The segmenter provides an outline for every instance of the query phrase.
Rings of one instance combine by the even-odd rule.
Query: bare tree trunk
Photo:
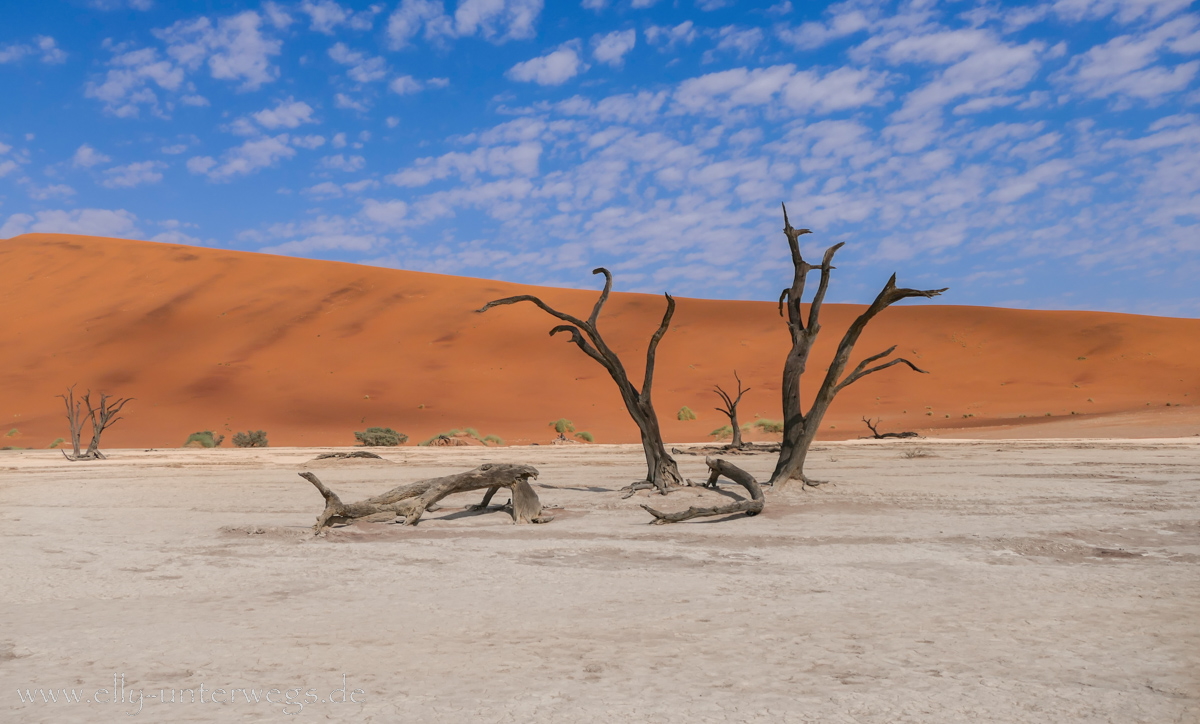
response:
[[[542,504],[527,479],[539,476],[536,468],[526,465],[487,463],[469,471],[449,476],[422,480],[399,486],[377,496],[353,503],[343,503],[338,495],[327,487],[311,471],[298,474],[314,485],[326,500],[326,506],[314,526],[314,533],[320,534],[323,529],[333,524],[389,512],[402,519],[405,525],[416,525],[429,507],[446,496],[456,493],[488,488],[483,508],[497,489],[504,486],[512,490],[513,518],[515,523],[530,523],[549,522],[550,518],[542,516]]]
[[[82,402],[74,400],[74,385],[71,385],[66,395],[57,395],[63,399],[66,407],[66,413],[69,425],[73,451],[72,456],[67,456],[66,452],[62,451],[66,458],[72,460],[78,460],[81,456],[80,446],[83,421],[81,414]]]
[[[895,346],[863,360],[850,374],[842,377],[854,346],[868,323],[881,311],[895,302],[912,297],[932,298],[947,290],[919,290],[896,287],[894,274],[867,309],[852,323],[845,333],[808,412],[802,410],[800,394],[801,382],[809,354],[820,330],[820,315],[831,275],[833,257],[844,243],[839,243],[826,249],[820,266],[804,261],[799,244],[799,237],[812,231],[792,228],[784,206],[785,233],[790,247],[794,269],[794,283],[780,295],[779,314],[786,317],[793,344],[785,361],[782,385],[782,400],[784,415],[783,443],[770,484],[783,488],[796,479],[807,485],[818,484],[804,476],[803,468],[808,450],[815,438],[823,418],[837,393],[860,378],[898,364],[903,364],[918,372],[925,372],[906,359],[898,358],[870,367],[869,365],[888,356],[895,350]],[[821,272],[819,285],[810,304],[806,321],[801,306],[808,274],[816,269]]]
[[[561,332],[569,333],[572,341],[586,354],[604,367],[617,385],[628,412],[639,429],[647,464],[646,481],[665,495],[671,487],[680,485],[683,481],[676,462],[665,448],[651,395],[657,346],[668,329],[675,310],[675,299],[666,294],[667,306],[661,323],[648,344],[643,382],[641,390],[633,386],[621,361],[614,351],[607,345],[597,329],[598,317],[611,291],[612,275],[606,268],[596,268],[592,274],[604,274],[605,286],[590,315],[586,321],[551,308],[535,295],[520,295],[491,301],[476,312],[482,313],[494,307],[526,301],[532,303],[552,316],[568,323],[554,327],[550,332],[551,336]]]
[[[654,524],[674,523],[701,517],[733,514],[743,512],[748,516],[754,516],[762,511],[765,503],[764,496],[760,486],[752,475],[738,467],[721,459],[706,457],[706,463],[710,470],[710,476],[705,485],[710,488],[716,488],[718,479],[722,475],[743,486],[752,495],[750,500],[743,499],[725,506],[701,507],[690,507],[686,510],[674,513],[663,513],[643,503],[642,507],[654,517]]]
[[[714,408],[728,417],[732,428],[732,440],[727,449],[741,450],[744,446],[742,438],[742,433],[737,416],[737,407],[744,394],[750,390],[750,388],[743,389],[741,381],[735,369],[734,376],[738,384],[737,397],[733,398],[718,385],[715,386],[715,390],[725,404],[724,408]]]

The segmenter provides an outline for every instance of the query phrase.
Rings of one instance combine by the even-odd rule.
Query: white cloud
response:
[[[307,123],[317,123],[312,117],[314,109],[306,103],[289,98],[280,102],[275,108],[262,110],[252,114],[253,118],[263,127],[271,130],[281,128],[287,128],[292,129]]]
[[[321,166],[327,169],[345,172],[353,172],[361,170],[365,167],[365,157],[354,155],[346,156],[342,154],[337,154],[324,157],[321,162]]]
[[[369,106],[367,102],[361,100],[357,100],[347,94],[341,93],[336,93],[334,99],[336,108],[355,110],[363,114],[369,110]]]
[[[644,31],[647,41],[650,45],[661,46],[662,51],[672,51],[679,45],[690,45],[696,38],[698,34],[693,22],[689,20],[672,27],[651,25]]]
[[[18,164],[14,161],[10,159],[0,161],[0,179],[19,168]]]
[[[383,227],[396,229],[403,228],[408,224],[408,205],[403,201],[398,200],[380,201],[368,199],[363,202],[361,214],[364,218]]]
[[[330,0],[303,0],[298,9],[310,17],[310,29],[314,31],[329,35],[333,35],[336,28],[344,26],[361,31],[370,30],[374,22],[374,17],[383,10],[383,5],[372,5],[367,9],[356,13],[343,7],[337,3]]]
[[[715,52],[723,50],[735,52],[739,56],[748,56],[761,45],[765,37],[763,31],[759,28],[745,28],[731,25],[720,28],[712,34],[718,41],[716,47],[705,54],[705,62],[711,62],[715,57]]]
[[[82,144],[76,151],[72,159],[72,164],[77,167],[87,168],[110,161],[110,157],[99,152],[87,144]]]
[[[393,79],[389,84],[389,90],[400,95],[404,95],[418,92],[424,88],[422,84],[411,76],[405,75]]]
[[[347,144],[346,134],[343,132],[339,132],[334,135],[331,142],[334,148],[344,148]]]
[[[1091,18],[1101,18],[1114,15],[1119,22],[1128,23],[1142,19],[1158,20],[1169,16],[1191,5],[1191,0],[1056,0],[1053,4],[1054,12],[1066,19],[1075,21]]]
[[[828,23],[814,22],[806,22],[794,28],[783,26],[776,31],[780,39],[802,50],[809,50],[818,48],[830,42],[856,33],[866,29],[871,25],[864,11],[857,9],[850,9],[834,15]]]
[[[76,190],[71,187],[63,184],[53,184],[43,187],[30,186],[27,191],[30,198],[37,200],[46,200],[57,197],[67,198],[76,194]]]
[[[578,50],[579,45],[578,41],[571,41],[546,55],[516,64],[505,73],[509,79],[521,82],[532,82],[542,85],[560,85],[578,74],[584,69]]]
[[[309,150],[317,149],[325,143],[325,138],[320,135],[307,135],[305,136],[292,136],[290,140],[292,145]]]
[[[416,37],[423,34],[426,40],[437,43],[452,39],[477,35],[493,42],[500,43],[510,40],[530,39],[534,36],[536,23],[543,7],[543,0],[460,0],[452,18],[446,14],[444,4],[439,0],[403,0],[389,18],[387,32],[390,46],[395,50],[409,46]]]
[[[1081,93],[1094,97],[1123,96],[1151,100],[1186,89],[1200,68],[1200,62],[1194,61],[1173,65],[1161,62],[1165,52],[1192,53],[1200,51],[1200,22],[1194,16],[1183,16],[1140,34],[1119,36],[1103,44],[1095,46],[1073,59],[1065,70],[1056,76],[1056,80],[1066,83]]]
[[[0,47],[0,64],[17,62],[28,56],[38,55],[41,62],[49,64],[60,64],[66,62],[67,54],[58,47],[55,40],[49,36],[35,36],[30,44],[12,44]]]
[[[160,57],[154,48],[145,48],[134,51],[118,52],[109,62],[110,69],[106,72],[103,82],[89,81],[85,86],[85,96],[97,99],[104,103],[106,112],[122,118],[137,117],[140,105],[147,105],[156,113],[161,113],[157,96],[150,86],[151,82],[161,90],[174,91],[181,89],[184,79],[184,71],[167,60]]]
[[[193,70],[206,63],[213,78],[225,80],[241,81],[241,90],[253,90],[278,78],[279,70],[270,63],[270,57],[281,53],[281,41],[264,36],[261,30],[263,19],[257,12],[245,11],[235,15],[219,18],[214,24],[207,16],[190,21],[180,21],[165,29],[154,33],[167,44],[167,54],[183,67]]]
[[[191,173],[205,175],[211,180],[220,182],[230,180],[237,175],[246,175],[261,169],[275,165],[278,161],[293,157],[296,152],[289,144],[289,135],[285,133],[272,137],[264,137],[246,141],[242,145],[226,151],[219,160],[206,156],[193,157],[187,161],[187,168]]]
[[[140,185],[157,183],[162,180],[163,176],[160,170],[166,168],[166,164],[158,161],[145,161],[112,168],[104,171],[104,178],[100,184],[108,188],[132,188]]]
[[[13,214],[0,229],[0,236],[13,236],[25,233],[59,233],[114,237],[132,237],[138,234],[136,224],[137,216],[125,210],[85,209],[57,210],[38,211],[35,215],[23,214]]]
[[[740,68],[710,74],[686,80],[679,85],[673,96],[677,110],[693,113],[709,113],[726,114],[738,108],[781,105],[795,111],[825,113],[871,104],[879,98],[884,76],[873,75],[868,71],[845,67],[839,68],[822,75],[814,71],[799,71],[791,64],[754,69]]]
[[[381,57],[369,57],[360,52],[351,50],[343,43],[338,42],[328,51],[331,58],[340,64],[350,66],[347,75],[357,83],[364,84],[380,80],[386,77],[387,73],[386,61]]]
[[[488,174],[494,176],[523,175],[535,175],[538,170],[538,163],[542,150],[541,144],[528,142],[512,146],[503,146],[480,148],[470,153],[452,152],[439,157],[419,158],[412,166],[387,177],[387,181],[399,186],[412,187],[423,186],[435,180],[440,180],[455,175],[472,180],[479,174]]]
[[[599,62],[607,64],[615,68],[623,66],[625,55],[635,47],[637,34],[633,28],[625,31],[616,31],[603,35],[594,35],[591,40],[593,57]]]

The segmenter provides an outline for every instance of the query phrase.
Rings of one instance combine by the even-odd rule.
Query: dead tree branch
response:
[[[406,525],[416,525],[425,511],[438,501],[451,494],[488,488],[487,500],[500,487],[511,488],[513,503],[512,507],[514,523],[534,523],[549,522],[551,518],[542,516],[542,504],[528,480],[539,476],[536,468],[527,465],[487,463],[469,471],[448,476],[422,480],[399,486],[377,496],[353,503],[344,503],[336,493],[324,485],[315,474],[306,471],[298,474],[313,484],[325,499],[326,505],[314,526],[314,533],[320,534],[325,527],[355,519],[387,513],[393,514]]]
[[[570,341],[605,368],[617,385],[627,410],[639,429],[647,464],[646,479],[664,495],[672,487],[683,483],[677,464],[665,448],[657,416],[652,403],[652,389],[657,347],[668,330],[675,310],[675,299],[665,294],[667,306],[660,325],[652,336],[647,349],[644,376],[640,390],[632,384],[620,358],[606,343],[597,328],[597,321],[612,289],[612,274],[603,267],[593,270],[593,274],[604,274],[605,286],[586,321],[553,308],[534,295],[519,295],[491,301],[476,312],[482,313],[494,307],[528,302],[567,324],[558,325],[549,331],[551,336],[564,332],[570,334]]]
[[[93,459],[105,459],[105,455],[100,450],[100,446],[102,433],[122,418],[118,415],[126,404],[135,398],[118,398],[110,403],[108,394],[101,393],[98,404],[93,405],[90,396],[90,390],[83,394],[82,399],[77,401],[74,396],[74,384],[65,395],[57,395],[65,402],[72,441],[73,453],[68,455],[63,451],[64,457],[73,461]],[[91,422],[92,432],[91,440],[86,451],[80,452],[81,433],[84,419],[82,412],[83,407],[87,407],[87,419]]]
[[[722,506],[700,507],[690,507],[686,510],[673,513],[664,513],[644,504],[641,506],[654,517],[653,524],[662,524],[679,522],[699,517],[727,515],[743,512],[748,516],[755,516],[763,510],[765,501],[761,487],[751,474],[732,464],[717,458],[707,457],[705,461],[710,470],[710,475],[704,487],[716,488],[719,477],[724,476],[744,487],[751,496],[749,500],[741,499],[736,502]]]

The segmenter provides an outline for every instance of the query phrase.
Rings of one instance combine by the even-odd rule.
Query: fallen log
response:
[[[710,475],[704,486],[715,489],[719,478],[723,476],[743,486],[751,496],[750,500],[744,499],[722,506],[700,507],[693,506],[684,511],[672,513],[663,513],[643,503],[642,507],[654,517],[652,524],[662,524],[679,522],[699,517],[704,517],[733,514],[743,512],[748,516],[755,516],[764,509],[765,499],[760,485],[751,474],[732,464],[718,458],[706,457],[706,463],[710,470]]]
[[[392,513],[406,525],[416,525],[425,511],[438,501],[451,494],[488,488],[487,500],[500,487],[510,488],[512,495],[512,516],[515,523],[548,523],[552,518],[542,516],[542,504],[527,480],[538,477],[538,471],[533,466],[498,463],[486,463],[472,470],[448,476],[422,480],[399,486],[377,496],[353,503],[345,503],[312,472],[303,472],[298,475],[313,484],[325,499],[327,504],[314,525],[314,534],[321,534],[324,528],[339,523],[384,513]]]

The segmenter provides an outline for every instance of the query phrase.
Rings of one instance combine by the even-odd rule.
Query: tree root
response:
[[[641,506],[656,519],[651,524],[662,524],[680,522],[694,518],[733,514],[743,512],[748,516],[755,516],[763,510],[765,501],[761,487],[752,475],[738,467],[721,459],[706,456],[706,463],[710,470],[710,475],[704,487],[716,488],[718,480],[722,475],[743,486],[751,496],[750,500],[742,499],[729,505],[706,507],[689,507],[687,510],[673,513],[664,513],[644,504]]]
[[[422,480],[395,488],[375,497],[353,503],[344,503],[337,494],[324,485],[315,474],[306,471],[298,474],[313,484],[326,500],[326,506],[314,526],[314,534],[321,534],[325,528],[335,524],[384,513],[392,513],[406,525],[416,525],[424,513],[439,500],[451,494],[486,488],[485,504],[499,487],[508,487],[512,492],[512,516],[515,524],[549,522],[550,518],[542,516],[542,506],[528,479],[539,476],[536,468],[526,465],[487,463],[472,470],[445,477]]]

